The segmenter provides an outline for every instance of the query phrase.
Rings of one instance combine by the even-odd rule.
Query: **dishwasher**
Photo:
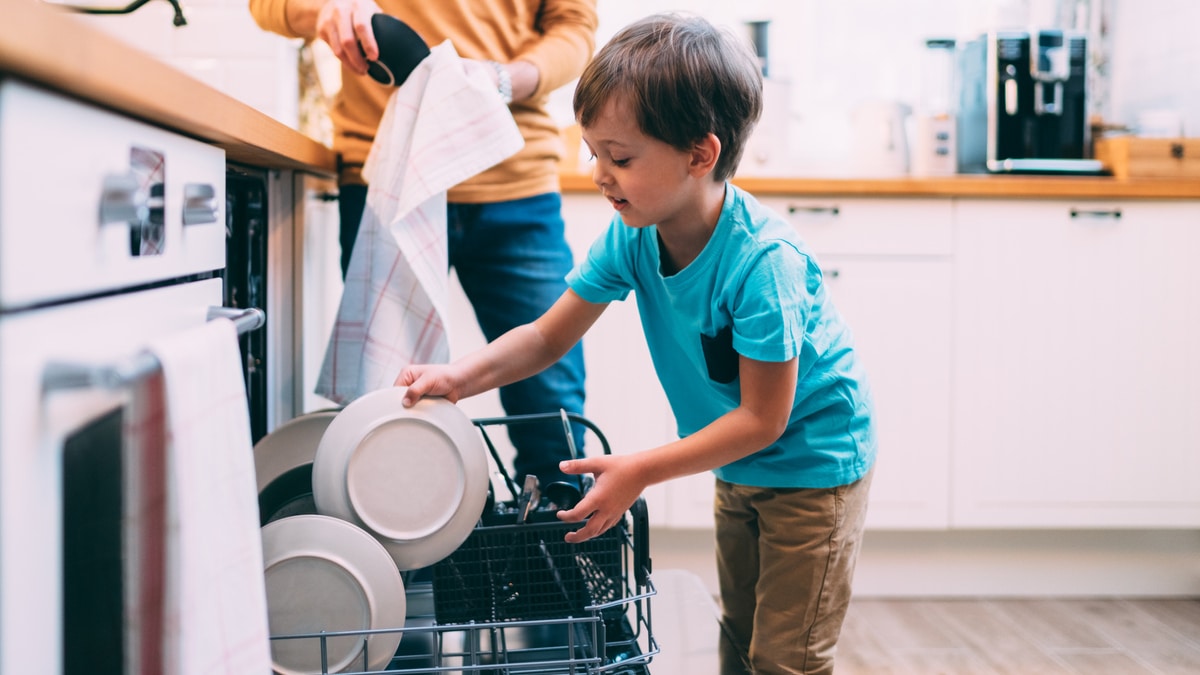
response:
[[[577,456],[570,424],[579,423],[596,435],[605,454],[611,454],[610,444],[595,424],[583,416],[564,412],[474,419],[511,500],[496,500],[491,493],[479,522],[458,549],[428,569],[405,572],[407,614],[404,625],[367,630],[271,635],[271,641],[311,641],[322,656],[319,672],[358,675],[414,675],[420,673],[478,673],[486,675],[542,675],[573,674],[649,675],[648,665],[659,650],[652,628],[651,598],[657,593],[650,577],[649,530],[646,503],[640,496],[616,526],[587,542],[568,544],[562,537],[581,524],[557,521],[554,504],[538,509],[537,488],[531,500],[529,483],[519,490],[487,430],[494,428],[561,420],[571,455]],[[399,648],[384,669],[366,669],[374,661],[365,649],[355,663],[337,670],[329,670],[326,645],[329,640],[366,637],[381,633],[400,634]]]

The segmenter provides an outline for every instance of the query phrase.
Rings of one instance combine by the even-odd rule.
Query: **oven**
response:
[[[0,80],[0,675],[31,673],[155,673],[146,655],[153,652],[154,627],[127,628],[139,585],[147,583],[144,565],[167,564],[145,552],[161,549],[163,531],[128,517],[151,486],[162,483],[162,457],[147,457],[135,441],[138,382],[156,372],[157,362],[143,350],[149,341],[187,330],[217,316],[228,316],[245,335],[264,323],[253,297],[237,297],[229,307],[225,275],[227,247],[224,152],[219,148],[13,80]]]

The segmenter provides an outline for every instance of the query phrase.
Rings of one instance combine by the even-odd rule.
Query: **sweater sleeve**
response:
[[[256,23],[264,30],[279,34],[291,38],[303,38],[312,37],[298,34],[290,27],[287,21],[287,0],[249,0],[249,10]]]
[[[580,75],[593,54],[595,47],[595,36],[598,26],[596,0],[547,0],[543,5],[539,21],[542,39],[532,44],[515,58],[530,61],[539,69],[539,83],[532,97],[542,97],[572,81]],[[282,2],[282,0],[252,0],[252,2]]]

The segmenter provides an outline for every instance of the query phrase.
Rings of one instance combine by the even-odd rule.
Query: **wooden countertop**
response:
[[[222,147],[230,161],[266,168],[303,169],[332,176],[336,165],[336,155],[327,147],[239,101],[224,94],[106,33],[95,29],[63,9],[31,0],[6,0],[0,25],[0,76],[12,76]]]
[[[941,178],[897,178],[881,179],[859,178],[741,177],[733,179],[734,183],[758,196],[776,195],[826,197],[834,196],[855,197],[978,197],[1132,199],[1200,199],[1200,179],[1131,179],[1123,180],[1102,176],[1026,176],[1004,175],[960,175]],[[596,192],[597,188],[588,174],[562,173],[559,178],[564,192]]]

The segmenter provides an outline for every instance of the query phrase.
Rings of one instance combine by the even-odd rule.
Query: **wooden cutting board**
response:
[[[1200,138],[1142,138],[1127,136],[1125,137],[1103,138],[1095,140],[1095,158],[1102,162],[1105,169],[1118,179],[1139,178],[1200,178]]]

